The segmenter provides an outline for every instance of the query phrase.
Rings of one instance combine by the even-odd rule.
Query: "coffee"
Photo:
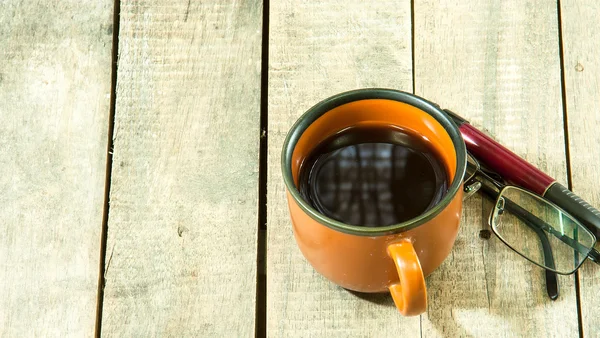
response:
[[[400,223],[416,217],[436,205],[442,198],[448,188],[448,174],[438,153],[426,139],[410,131],[391,125],[362,124],[345,129],[321,142],[302,163],[299,175],[299,190],[305,200],[321,213],[331,218],[347,224],[373,227],[384,226]]]

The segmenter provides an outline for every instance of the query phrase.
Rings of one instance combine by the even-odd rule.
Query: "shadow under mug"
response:
[[[372,293],[390,291],[398,310],[405,316],[419,315],[427,310],[427,296],[424,278],[437,268],[450,253],[458,231],[462,205],[462,180],[466,167],[466,148],[458,128],[439,107],[421,98],[408,93],[387,89],[361,89],[336,95],[317,104],[307,111],[292,127],[284,143],[282,157],[282,169],[295,239],[303,255],[318,272],[331,281],[344,288],[360,292]],[[441,156],[449,175],[449,189],[436,206],[415,218],[399,224],[379,227],[367,227],[345,224],[321,214],[301,197],[297,187],[299,171],[303,161],[321,141],[342,130],[361,123],[376,123],[399,126],[427,138]]]

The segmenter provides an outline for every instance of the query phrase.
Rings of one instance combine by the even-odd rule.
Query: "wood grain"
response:
[[[365,87],[387,87],[412,91],[411,60],[411,30],[410,1],[392,1],[388,0],[372,2],[327,0],[323,1],[284,0],[270,2],[268,163],[267,290],[267,335],[271,337],[395,337],[400,336],[413,337],[419,335],[419,318],[402,318],[388,295],[377,295],[363,299],[336,286],[315,272],[302,256],[293,237],[280,166],[280,154],[285,136],[290,127],[310,106],[334,94],[347,90]]]
[[[0,218],[2,222],[0,233],[0,337],[42,337],[91,336],[94,331],[105,176],[107,137],[111,79],[112,1],[63,1],[59,2],[10,0],[0,3],[0,146],[2,153],[0,160]]]
[[[494,138],[561,182],[567,180],[563,129],[557,7],[555,2],[538,0],[464,2],[455,0],[441,1],[415,1],[415,74],[416,92],[462,115],[478,128],[483,128]],[[577,312],[573,276],[559,276],[560,297],[553,303],[546,294],[544,272],[515,254],[495,237],[486,240],[479,237],[480,230],[485,229],[491,206],[478,197],[466,203],[461,230],[451,257],[429,278],[429,309],[422,322],[423,336],[479,336],[574,337],[578,335]]]
[[[260,65],[262,9],[260,1],[206,1],[202,2],[149,0],[145,1],[122,1],[121,6],[119,44],[119,63],[114,141],[114,156],[106,262],[106,283],[102,332],[105,336],[245,337],[254,335],[256,264],[257,214],[260,99]]]
[[[566,104],[568,115],[568,122],[572,187],[574,192],[595,207],[600,207],[600,190],[597,185],[600,180],[600,135],[598,131],[600,127],[600,62],[598,58],[600,47],[598,18],[600,14],[600,3],[591,0],[581,1],[561,1],[561,10]],[[580,270],[580,290],[584,336],[595,337],[600,336],[600,328],[598,324],[598,315],[600,311],[600,297],[598,290],[600,283],[600,266],[587,261]]]

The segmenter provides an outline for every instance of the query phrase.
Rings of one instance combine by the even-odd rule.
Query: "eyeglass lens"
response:
[[[529,192],[513,186],[508,186],[500,192],[490,218],[490,224],[498,237],[515,251],[536,264],[562,274],[570,274],[579,267],[595,244],[595,239],[591,232],[573,218],[542,198]]]
[[[479,164],[474,158],[471,154],[467,154],[467,164],[466,171],[464,177],[463,182],[469,182],[476,174],[479,169],[480,171],[480,166]]]

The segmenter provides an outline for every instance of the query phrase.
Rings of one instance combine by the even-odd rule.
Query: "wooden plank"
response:
[[[94,331],[105,176],[107,137],[111,79],[112,1],[67,1],[57,2],[8,0],[0,4],[0,140],[2,152],[0,159],[0,218],[2,222],[0,233],[0,337],[42,337],[91,336]]]
[[[262,1],[225,2],[216,0],[203,2],[150,0],[146,1],[125,1],[121,3],[117,105],[114,141],[114,158],[107,246],[106,283],[102,332],[108,336],[253,336],[255,319],[258,170],[260,111],[260,71]]]
[[[410,1],[394,1],[388,0],[366,3],[356,0],[342,2],[333,0],[317,1],[284,0],[270,3],[269,81],[268,193],[267,260],[267,335],[274,337],[347,337],[351,336],[390,337],[419,335],[419,317],[403,318],[396,309],[390,296],[384,295],[362,299],[336,286],[315,272],[302,256],[293,237],[280,166],[280,154],[286,133],[298,117],[315,103],[339,92],[362,87],[387,87],[412,91],[411,58],[411,28]]]
[[[576,1],[560,1],[561,9],[565,87],[568,121],[571,175],[574,192],[596,207],[600,207],[600,190],[597,185],[600,180],[600,171],[598,164],[600,157],[600,136],[598,132],[600,125],[600,61],[598,57],[600,49],[598,16],[600,16],[600,4],[594,0]],[[600,283],[600,267],[587,261],[580,270],[580,297],[582,311],[583,329],[585,336],[594,337],[600,336],[600,327],[598,323],[598,313],[600,313],[600,297],[598,290]]]
[[[562,110],[557,8],[555,2],[539,0],[466,2],[454,0],[440,2],[430,0],[415,2],[415,72],[416,92],[462,115],[477,127],[485,129],[491,136],[563,183],[566,179]],[[429,279],[429,311],[423,318],[423,336],[488,336],[565,337],[578,335],[576,295],[572,276],[559,276],[560,296],[554,303],[546,294],[544,272],[515,254],[495,237],[485,240],[479,238],[479,231],[485,228],[491,207],[479,197],[466,203],[461,230],[451,257]]]

